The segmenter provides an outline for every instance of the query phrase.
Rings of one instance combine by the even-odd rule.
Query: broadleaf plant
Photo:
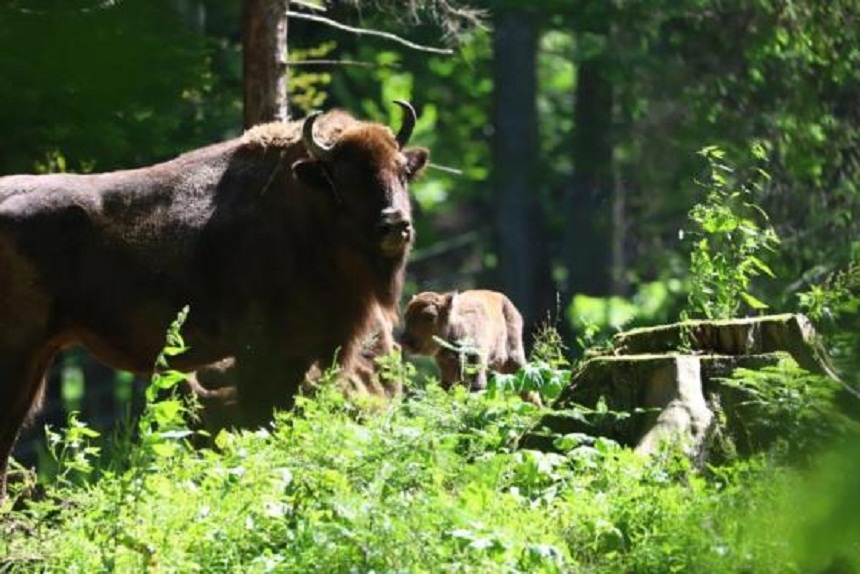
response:
[[[737,316],[745,307],[755,312],[769,308],[767,304],[751,293],[752,278],[763,275],[773,278],[775,274],[763,259],[766,253],[773,251],[780,241],[766,213],[756,202],[756,195],[762,192],[770,179],[766,171],[758,167],[747,174],[740,174],[726,158],[725,152],[717,146],[708,146],[697,152],[705,158],[708,167],[705,179],[697,183],[706,190],[705,199],[691,208],[688,216],[693,228],[682,233],[682,238],[688,235],[692,240],[690,259],[690,288],[687,307],[683,314],[683,318],[700,317],[711,319],[723,319]],[[765,158],[760,147],[754,147],[753,152],[757,160],[761,161]]]

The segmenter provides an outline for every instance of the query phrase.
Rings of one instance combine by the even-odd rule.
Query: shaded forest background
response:
[[[389,102],[397,97],[412,101],[421,116],[413,141],[430,148],[434,165],[415,189],[417,240],[406,292],[483,286],[506,291],[533,327],[545,319],[558,324],[573,350],[584,334],[675,319],[687,295],[689,244],[688,212],[703,192],[696,182],[706,166],[696,150],[718,144],[740,169],[759,165],[749,150],[754,145],[765,152],[769,182],[755,199],[767,212],[782,241],[767,262],[777,278],[756,284],[755,295],[773,310],[796,310],[799,296],[860,256],[860,150],[860,1],[671,0],[591,2],[571,0],[469,2],[484,13],[481,25],[451,2],[378,2],[293,2],[289,9],[358,27],[393,33],[420,44],[451,48],[450,56],[415,50],[383,38],[352,33],[296,16],[289,21],[288,88],[290,117],[299,118],[311,110],[340,106],[359,116],[395,124],[400,118]],[[103,171],[147,165],[242,132],[242,6],[240,0],[10,0],[0,9],[0,172]],[[115,410],[135,394],[133,377],[113,374],[74,351],[59,360],[49,392],[93,416]],[[83,393],[108,381],[109,394]],[[54,411],[46,420],[59,423],[66,415]]]

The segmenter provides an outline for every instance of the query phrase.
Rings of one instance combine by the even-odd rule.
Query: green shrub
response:
[[[767,305],[751,293],[751,279],[761,274],[773,277],[773,273],[763,259],[766,253],[773,250],[779,241],[766,213],[758,206],[756,196],[770,179],[762,168],[755,168],[751,174],[738,174],[725,157],[725,152],[716,146],[708,146],[699,151],[708,163],[706,179],[699,184],[706,192],[705,199],[690,210],[689,218],[693,226],[686,234],[693,242],[690,257],[690,289],[685,317],[700,316],[711,319],[734,318],[745,306],[754,310],[766,309]],[[759,147],[754,147],[753,152],[758,160],[763,161],[765,152]]]
[[[791,357],[787,356],[776,365],[754,370],[740,368],[735,370],[730,377],[719,381],[722,386],[735,390],[732,408],[734,434],[745,443],[739,446],[743,452],[755,452],[769,449],[792,458],[796,456],[808,457],[846,436],[852,436],[860,427],[856,422],[842,412],[836,400],[843,384],[829,377],[811,373],[799,367]]]
[[[299,397],[295,412],[279,414],[271,427],[254,432],[224,433],[217,437],[218,451],[186,449],[183,432],[157,431],[156,436],[176,448],[154,448],[154,442],[139,441],[132,466],[108,465],[87,482],[59,480],[47,485],[48,497],[4,516],[0,558],[8,571],[39,569],[58,571],[352,572],[497,571],[523,572],[790,571],[800,563],[789,545],[763,526],[783,518],[778,506],[798,472],[777,468],[764,457],[742,461],[702,474],[671,450],[649,460],[604,438],[567,441],[561,455],[515,449],[518,438],[535,423],[540,411],[512,396],[442,391],[433,381],[410,398],[356,418],[356,410],[332,387],[324,386],[316,398]]]

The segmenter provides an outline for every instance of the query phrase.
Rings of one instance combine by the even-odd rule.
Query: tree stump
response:
[[[613,342],[614,355],[638,355],[644,353],[702,353],[731,356],[748,356],[778,352],[788,352],[799,366],[808,371],[838,379],[824,350],[818,340],[811,322],[803,314],[783,314],[763,317],[707,321],[689,321],[656,327],[635,329],[615,335]]]
[[[801,315],[776,315],[762,317],[720,321],[693,321],[630,331],[616,335],[611,353],[585,360],[572,375],[570,383],[551,406],[554,411],[542,418],[538,429],[523,438],[522,447],[552,450],[552,436],[579,433],[609,437],[646,455],[653,454],[666,441],[680,445],[689,456],[702,461],[706,457],[710,438],[717,424],[717,413],[733,415],[735,405],[743,399],[736,390],[720,382],[739,368],[757,370],[773,365],[790,356],[805,370],[837,379],[808,319]],[[735,420],[724,421],[730,433]]]

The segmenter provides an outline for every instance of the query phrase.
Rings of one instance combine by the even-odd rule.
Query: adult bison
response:
[[[356,120],[343,110],[311,115],[302,122],[268,124],[251,129],[240,138],[193,151],[165,163],[139,169],[92,175],[19,175],[0,178],[0,493],[4,493],[8,458],[20,428],[39,405],[46,367],[59,348],[81,343],[105,364],[146,374],[164,343],[165,328],[186,303],[192,308],[183,331],[191,350],[173,360],[173,367],[187,370],[235,356],[237,391],[245,426],[265,423],[274,407],[286,407],[312,363],[328,364],[335,355],[346,366],[357,356],[357,345],[380,309],[393,316],[402,286],[405,262],[414,237],[407,183],[421,171],[429,156],[425,148],[405,148],[417,119],[409,103],[397,101],[405,116],[397,135],[383,125]]]

